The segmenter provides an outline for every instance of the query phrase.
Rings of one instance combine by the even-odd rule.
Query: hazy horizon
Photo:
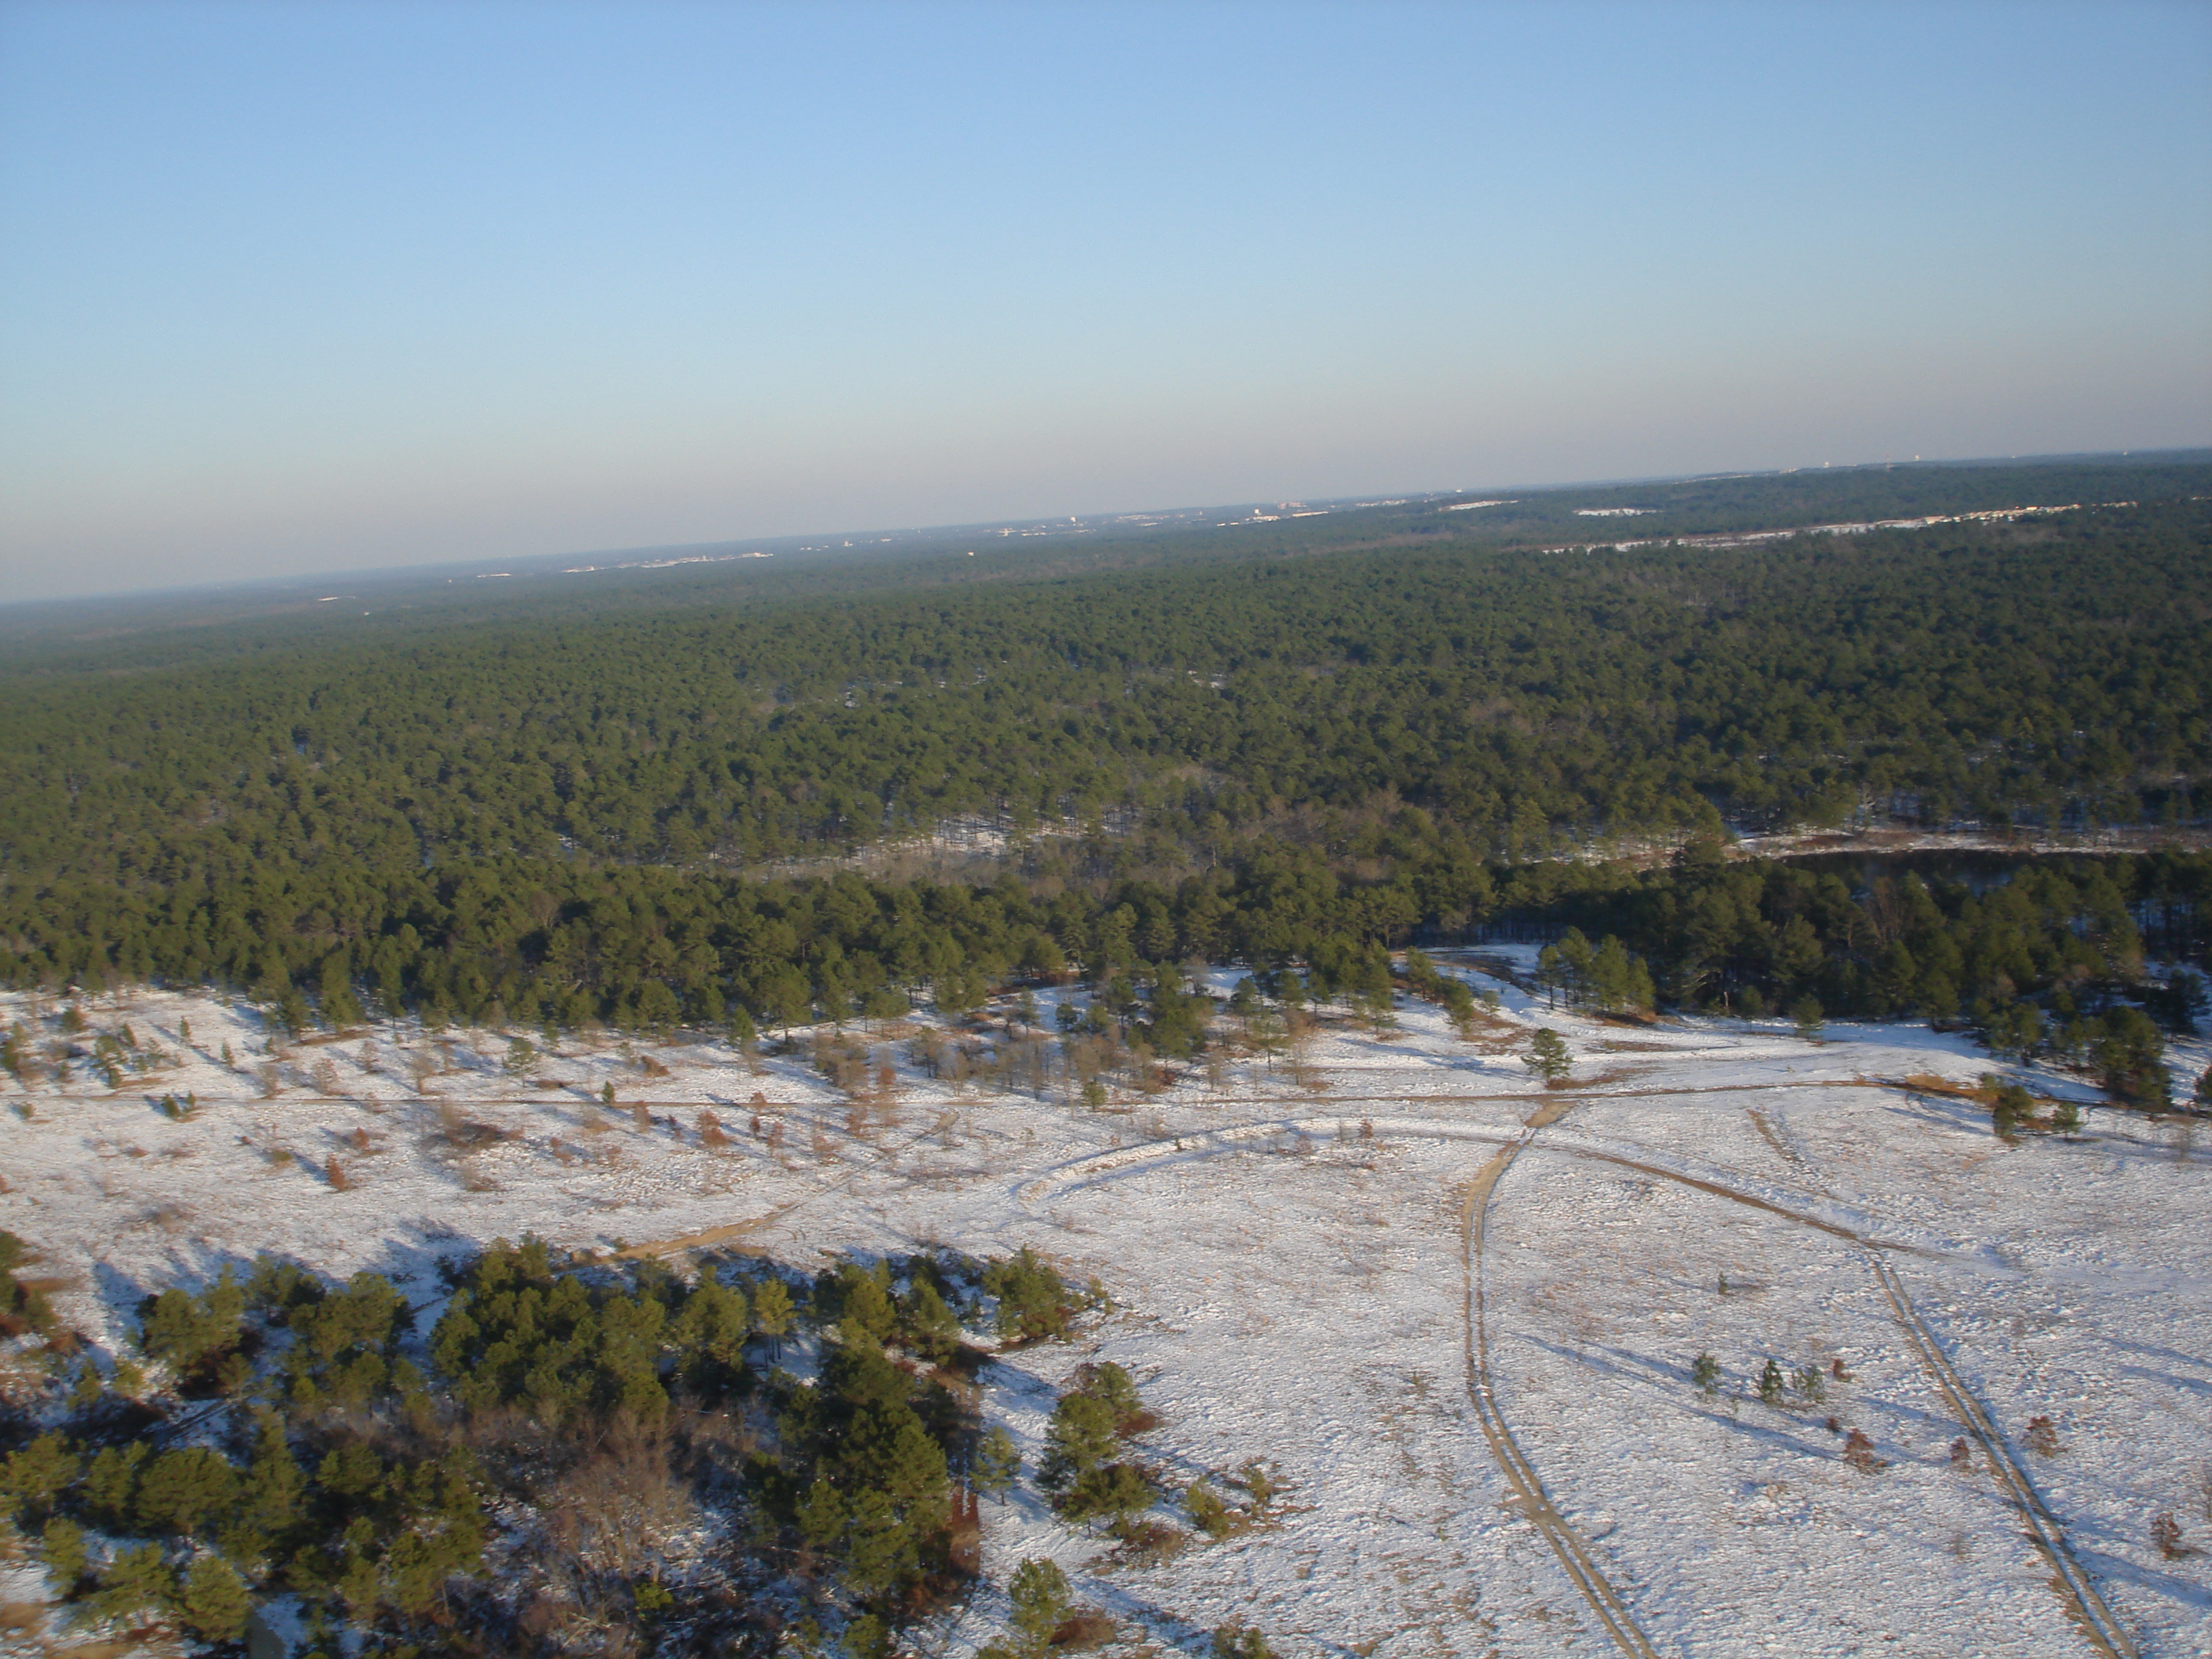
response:
[[[2045,5],[378,5],[15,3],[0,20],[0,602],[466,562],[1206,503],[1424,493],[1504,479],[1577,481],[1954,458],[2191,448],[2212,434],[2212,9],[2183,4]]]

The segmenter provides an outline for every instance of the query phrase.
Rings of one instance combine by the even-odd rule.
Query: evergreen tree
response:
[[[1531,1038],[1528,1061],[1530,1067],[1539,1074],[1548,1086],[1565,1079],[1571,1071],[1571,1062],[1564,1041],[1554,1030],[1540,1027]]]
[[[789,1332],[794,1318],[794,1309],[788,1289],[780,1279],[771,1278],[763,1280],[755,1290],[752,1300],[752,1328],[769,1339],[775,1351],[780,1352],[781,1339]]]
[[[239,1485],[236,1471],[220,1454],[206,1448],[192,1447],[166,1451],[153,1458],[139,1479],[133,1508],[138,1525],[148,1529],[170,1531],[189,1537],[198,1534],[204,1522],[229,1510],[237,1502]]]
[[[1024,1461],[1012,1436],[1003,1425],[994,1425],[981,1435],[975,1454],[971,1479],[978,1492],[1002,1500],[1015,1485]]]
[[[185,1626],[207,1642],[235,1643],[243,1634],[251,1603],[245,1583],[228,1563],[216,1555],[203,1555],[194,1560],[185,1575],[179,1603],[181,1619]]]
[[[1009,1583],[1012,1608],[1010,1622],[1018,1644],[1015,1651],[1019,1655],[1032,1656],[1043,1654],[1066,1616],[1071,1601],[1070,1586],[1061,1569],[1048,1559],[1025,1559],[1016,1570]]]

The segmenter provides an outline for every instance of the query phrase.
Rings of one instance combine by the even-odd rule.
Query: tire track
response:
[[[1936,1383],[1954,1417],[1979,1447],[2013,1508],[2021,1516],[2029,1539],[2052,1567],[2051,1584],[2077,1628],[2103,1659],[2140,1659],[2139,1650],[2071,1550],[2061,1523],[2047,1505],[1990,1412],[1948,1358],[1941,1341],[1917,1310],[1897,1272],[1875,1243],[1862,1239],[1854,1241],[1874,1274],[1917,1361]],[[1761,1112],[1753,1107],[1747,1110],[1759,1134],[1778,1153],[1826,1194],[1826,1185],[1797,1152],[1783,1141]]]
[[[1571,1101],[1544,1108],[1529,1120],[1520,1139],[1500,1148],[1468,1185],[1462,1212],[1462,1248],[1466,1318],[1467,1389],[1483,1431],[1523,1515],[1537,1528],[1618,1650],[1634,1659],[1659,1659],[1658,1652],[1636,1620],[1628,1603],[1607,1577],[1587,1542],[1552,1503],[1535,1470],[1515,1439],[1497,1402],[1489,1374],[1486,1302],[1480,1262],[1488,1203],[1496,1185],[1515,1158],[1543,1127],[1565,1113]]]

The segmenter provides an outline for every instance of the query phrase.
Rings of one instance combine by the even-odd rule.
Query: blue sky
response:
[[[1065,5],[548,3],[26,4],[0,13],[0,599],[349,567],[1066,512],[1905,458],[2152,447],[2212,441],[2212,5],[2100,3]]]

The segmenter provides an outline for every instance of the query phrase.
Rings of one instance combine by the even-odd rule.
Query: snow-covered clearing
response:
[[[511,1076],[505,1036],[386,1029],[265,1054],[258,1017],[210,998],[144,992],[86,1011],[175,1061],[109,1092],[88,1073],[9,1096],[0,1223],[42,1250],[63,1316],[114,1351],[142,1295],[278,1251],[337,1277],[366,1267],[393,1276],[433,1317],[438,1259],[530,1231],[571,1250],[757,1250],[811,1269],[825,1253],[1036,1248],[1078,1280],[1103,1279],[1118,1307],[1085,1321],[1078,1343],[1009,1352],[987,1373],[988,1408],[1036,1459],[1055,1387],[1084,1359],[1118,1360],[1164,1419],[1143,1449],[1170,1489],[1262,1459],[1284,1492],[1259,1526],[1144,1565],[1109,1561],[1111,1541],[1062,1528],[1030,1490],[984,1507],[990,1574],[1048,1553],[1133,1641],[1192,1646],[1229,1621],[1256,1626],[1285,1655],[2023,1655],[2212,1653],[2212,1170],[2185,1127],[2091,1109],[2081,1137],[1998,1141],[1984,1111],[1927,1081],[1972,1082],[1990,1062],[1966,1042],[1908,1028],[1836,1027],[1817,1045],[1775,1027],[1686,1021],[1631,1029],[1547,1012],[1502,983],[1503,1012],[1472,1044],[1417,1003],[1392,1035],[1328,1023],[1298,1073],[1251,1059],[1101,1111],[921,1074],[894,1034],[854,1032],[897,1078],[856,1103],[793,1055],[750,1060],[720,1045],[570,1041]],[[1547,1093],[1518,1056],[1540,1021],[1569,1038],[1576,1081]],[[923,1645],[957,1656],[994,1634],[994,1591]],[[2171,1513],[2185,1553],[2160,1549],[2152,1524]],[[180,1121],[155,1103],[190,1091],[200,1108]],[[0,1021],[55,1010],[0,998]],[[1708,1352],[1721,1374],[1702,1389],[1690,1370]]]

